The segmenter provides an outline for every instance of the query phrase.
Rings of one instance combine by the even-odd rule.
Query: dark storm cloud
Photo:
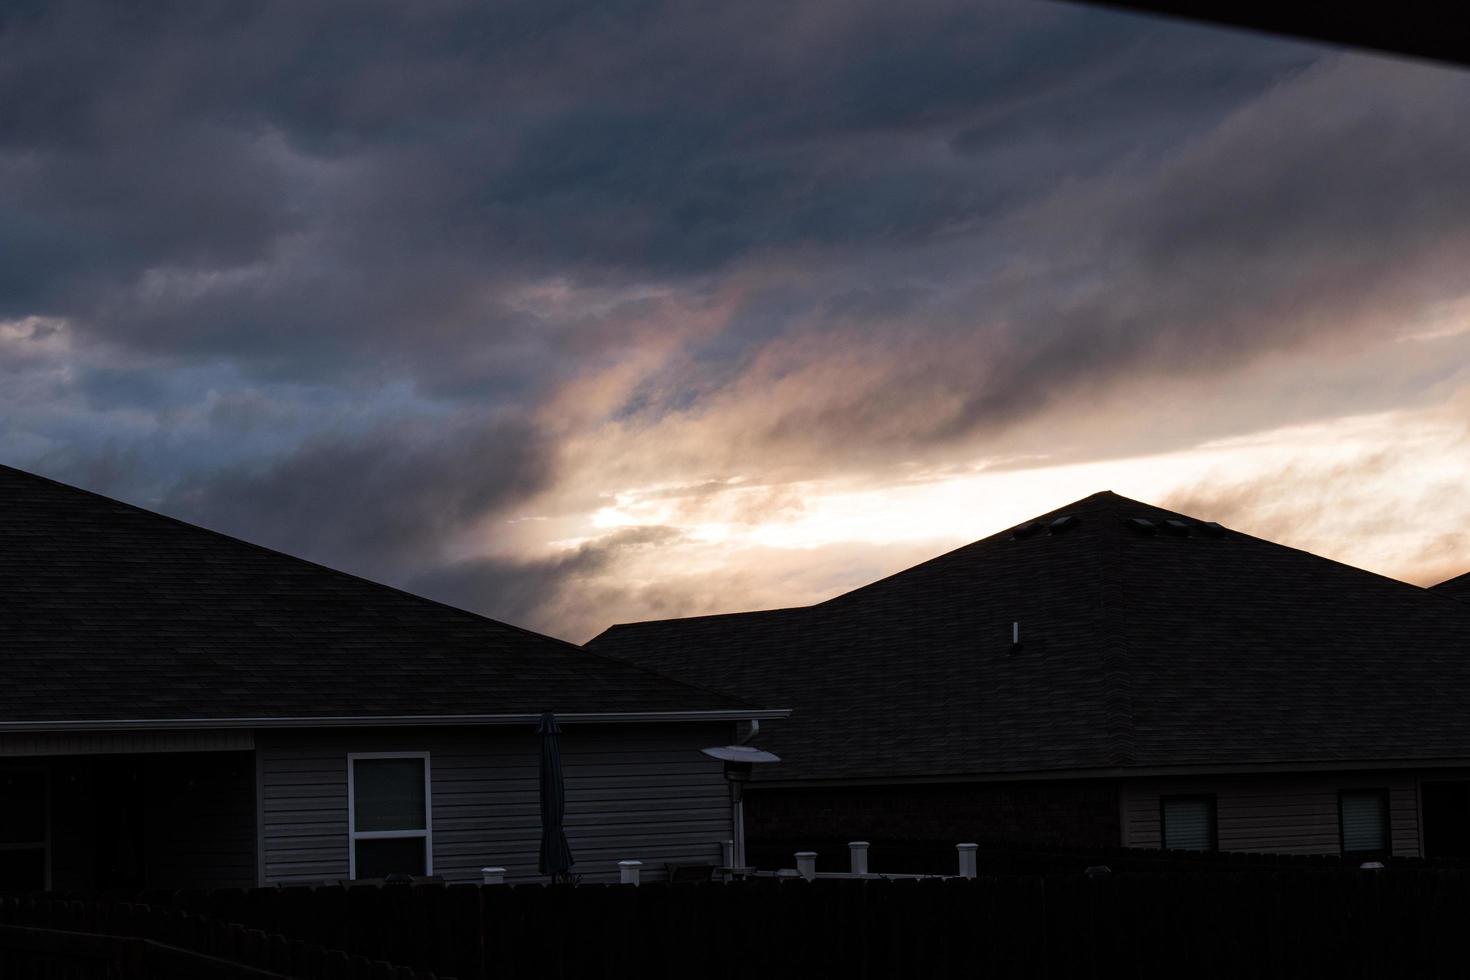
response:
[[[741,432],[745,451],[762,444],[804,457],[816,443],[832,461],[963,444],[1051,409],[1075,408],[1123,383],[1145,392],[1154,378],[1214,377],[1272,353],[1385,341],[1432,304],[1463,289],[1470,247],[1470,150],[1459,121],[1470,116],[1470,82],[1450,71],[1405,74],[1393,63],[1344,60],[1301,72],[1156,160],[1063,185],[959,240],[866,252],[837,272],[814,262],[784,316],[772,312],[772,289],[751,296],[769,353],[751,366],[724,430]],[[738,334],[715,337],[711,373],[729,375]],[[909,285],[900,292],[855,288],[863,280]],[[676,391],[667,377],[649,381],[648,390]],[[848,363],[842,384],[829,368]],[[682,410],[675,393],[661,408]],[[817,307],[823,291],[835,299]]]
[[[1041,291],[1018,303],[1016,319],[1041,338],[1021,361],[1017,390],[1055,394],[1087,375],[1128,367],[1205,374],[1311,340],[1341,343],[1369,332],[1381,336],[1447,292],[1454,294],[1470,253],[1470,145],[1462,138],[1458,121],[1470,113],[1470,84],[1450,73],[1433,73],[1404,85],[1391,65],[1368,63],[1324,66],[1256,103],[1151,172],[1058,197],[1043,210],[1050,229],[1039,241],[1080,272],[1059,297]]]
[[[457,543],[483,515],[541,488],[549,474],[545,448],[534,429],[516,418],[460,420],[448,426],[434,419],[380,427],[366,435],[316,439],[260,466],[227,468],[182,483],[163,504],[166,512],[279,549],[370,577],[396,581],[439,559],[444,549]]]
[[[564,600],[566,591],[581,580],[608,570],[629,552],[669,544],[683,537],[675,528],[645,526],[614,532],[552,557],[539,559],[481,558],[446,565],[412,579],[407,585],[414,593],[512,622],[525,623],[563,635],[577,632],[565,616],[555,621],[541,621],[546,610]],[[584,608],[578,614],[578,619],[597,619],[594,611]]]
[[[1113,126],[1085,166],[1160,138],[1258,90],[1276,73],[1309,60],[1301,51],[1196,37],[1192,60],[1173,51],[1180,28],[1050,10],[938,5],[917,9],[754,6],[718,13],[675,5],[423,5],[186,4],[144,8],[65,3],[7,17],[0,40],[0,115],[7,258],[0,310],[71,316],[101,336],[175,352],[192,349],[282,365],[284,348],[304,372],[321,372],[392,356],[432,375],[449,351],[529,330],[496,308],[491,296],[509,276],[548,274],[629,278],[705,274],[758,251],[806,244],[833,248],[909,239],[1012,208],[1048,183],[1074,174],[1085,153],[1061,154],[1030,120],[1060,114],[1062,123],[1104,128],[1109,105],[1142,102],[1124,135]],[[948,140],[968,162],[915,152]],[[1155,57],[1155,71],[1121,67]]]

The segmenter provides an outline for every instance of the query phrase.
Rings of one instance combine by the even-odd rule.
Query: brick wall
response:
[[[1007,841],[1066,846],[1116,846],[1121,842],[1118,784],[1108,780],[1078,780],[779,789],[750,788],[746,797],[747,838],[753,843],[802,839],[902,839],[940,841]]]

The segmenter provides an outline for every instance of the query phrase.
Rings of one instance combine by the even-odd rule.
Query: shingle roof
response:
[[[1431,590],[1439,594],[1462,600],[1470,601],[1470,572],[1468,572],[1430,587]]]
[[[554,710],[564,712],[702,711],[749,708],[738,699],[698,689],[623,662],[8,467],[0,466],[0,723],[85,720],[480,715]]]
[[[790,706],[794,716],[763,731],[761,744],[784,758],[757,778],[803,779],[992,774],[1053,770],[1470,757],[1470,609],[1414,586],[1106,492],[1085,498],[1038,519],[1030,533],[1005,531],[815,606],[615,626],[589,643],[590,648],[742,696]],[[1012,624],[1019,623],[1021,648],[1011,653]],[[1069,528],[1048,526],[1062,515],[1076,519]]]

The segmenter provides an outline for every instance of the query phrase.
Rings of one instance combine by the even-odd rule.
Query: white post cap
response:
[[[971,879],[977,877],[977,851],[979,846],[975,843],[965,842],[956,845],[958,856],[958,871],[960,877]]]

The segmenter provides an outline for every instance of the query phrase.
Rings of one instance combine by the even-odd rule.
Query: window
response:
[[[1343,853],[1386,853],[1389,849],[1388,792],[1382,789],[1346,790],[1340,793],[1340,828]]]
[[[38,891],[47,888],[48,856],[47,781],[44,772],[0,772],[0,893]]]
[[[1166,796],[1161,798],[1163,848],[1170,849],[1213,851],[1216,845],[1215,797],[1206,795]]]
[[[428,752],[349,754],[348,767],[350,878],[384,878],[391,874],[432,875],[432,851],[430,769]]]

